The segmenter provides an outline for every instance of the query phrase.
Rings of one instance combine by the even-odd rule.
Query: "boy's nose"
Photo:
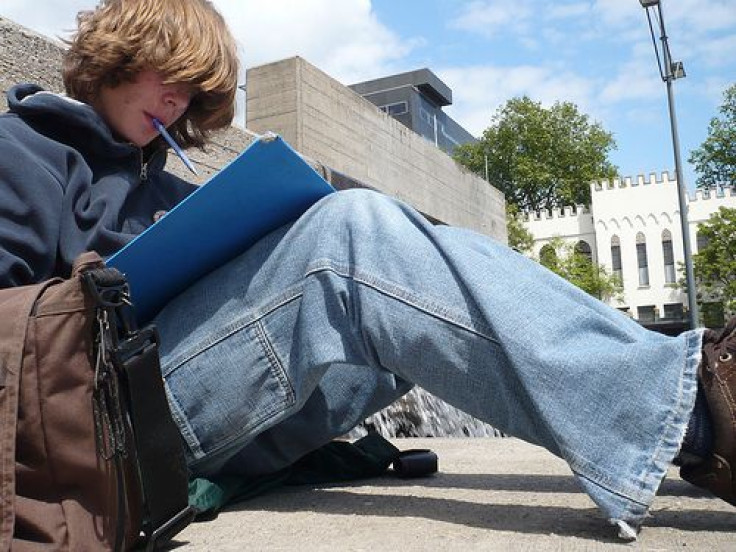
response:
[[[176,116],[181,115],[188,107],[190,100],[190,94],[186,91],[182,89],[170,89],[165,92],[163,98],[164,105],[173,110]]]

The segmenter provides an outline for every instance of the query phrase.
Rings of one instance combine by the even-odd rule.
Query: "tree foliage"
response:
[[[708,220],[698,226],[698,233],[701,243],[705,244],[693,257],[693,267],[699,299],[704,302],[721,302],[727,312],[736,313],[736,209],[721,207],[717,212],[713,213]]]
[[[531,252],[534,240],[532,233],[525,227],[522,221],[522,216],[517,206],[507,202],[506,209],[506,214],[508,238],[508,245],[518,251],[527,254]]]
[[[710,121],[707,138],[700,147],[691,153],[689,161],[694,164],[698,177],[696,183],[698,188],[723,187],[729,187],[736,188],[736,84],[732,84],[724,93],[724,101],[720,108],[720,117],[715,117]]]
[[[566,243],[561,238],[555,238],[542,248],[539,258],[540,263],[555,273],[569,281],[589,294],[604,301],[621,298],[623,294],[623,285],[618,277],[608,272],[605,267],[592,262],[588,256],[580,252],[574,244]]]
[[[507,201],[526,211],[535,211],[565,206],[590,203],[590,182],[597,180],[616,177],[617,169],[608,159],[608,154],[616,145],[611,134],[603,129],[599,123],[593,123],[570,102],[556,103],[548,109],[526,97],[512,99],[498,109],[479,142],[456,147],[454,158],[481,177],[487,176],[490,183],[505,194]]]

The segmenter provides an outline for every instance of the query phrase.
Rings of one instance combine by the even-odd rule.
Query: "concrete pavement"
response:
[[[408,480],[386,477],[337,486],[284,488],[226,509],[213,521],[193,524],[176,538],[183,551],[287,550],[292,551],[384,551],[467,550],[560,551],[639,550],[736,551],[736,508],[708,496],[678,478],[674,470],[662,486],[649,518],[635,544],[618,540],[615,529],[602,518],[592,501],[579,489],[564,462],[541,449],[513,439],[473,439],[400,439],[392,441],[400,448],[432,448],[440,457],[440,473],[428,479]]]

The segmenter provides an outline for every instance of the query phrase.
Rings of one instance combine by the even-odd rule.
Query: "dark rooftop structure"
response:
[[[476,140],[471,134],[444,112],[442,108],[452,104],[452,90],[428,68],[420,69],[350,85],[351,89],[409,128],[427,139],[446,152],[451,154],[456,146]]]

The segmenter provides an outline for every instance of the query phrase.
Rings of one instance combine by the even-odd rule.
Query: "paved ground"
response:
[[[543,450],[512,439],[403,439],[394,441],[401,448],[432,448],[440,455],[440,473],[428,479],[410,481],[387,477],[345,486],[310,488],[286,488],[229,508],[212,521],[192,525],[176,538],[182,551],[290,550],[297,551],[382,551],[469,550],[570,551],[627,550],[736,551],[736,509],[719,500],[705,496],[673,474],[664,482],[649,519],[635,544],[626,544],[616,538],[616,532],[599,514],[593,503],[580,491],[564,463]]]

